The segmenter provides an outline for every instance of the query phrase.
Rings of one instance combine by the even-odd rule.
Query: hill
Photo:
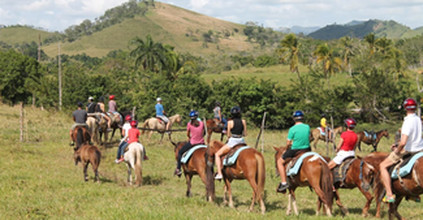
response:
[[[42,42],[44,38],[45,39],[50,38],[58,34],[57,32],[55,33],[37,29],[32,27],[16,25],[17,26],[12,26],[8,27],[0,28],[0,41],[5,43],[11,45],[26,43],[37,42],[38,44],[39,38],[40,35]]]
[[[364,22],[358,21],[353,21],[348,23],[344,25],[335,24],[326,26],[320,29],[309,34],[308,36],[316,39],[325,40],[338,39],[345,36],[349,36],[353,37],[362,38],[370,33],[374,33],[378,37],[385,37],[393,39],[409,38],[417,35],[421,34],[421,30],[413,30],[406,26],[391,20],[387,21],[375,20],[369,20]]]

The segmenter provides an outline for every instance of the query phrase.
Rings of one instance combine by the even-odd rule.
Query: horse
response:
[[[215,121],[212,119],[208,119],[206,120],[207,132],[207,143],[210,143],[210,140],[213,132],[216,133],[220,133],[221,135],[220,141],[222,142],[224,137],[225,133],[223,133],[223,126],[217,125]],[[223,125],[222,123],[221,125]]]
[[[399,213],[398,208],[403,198],[409,199],[410,198],[415,198],[422,194],[423,194],[423,157],[419,157],[421,158],[417,159],[410,173],[403,177],[396,179],[392,179],[391,186],[392,186],[392,190],[396,198],[394,203],[389,203],[389,209],[388,213],[389,215],[389,219],[393,219],[395,217],[398,219],[403,219]],[[375,194],[379,195],[377,199],[381,200],[384,193],[384,187],[381,182],[380,175],[377,175],[376,179],[380,182],[375,184]],[[381,159],[385,159],[388,155],[386,152],[381,154],[385,156]]]
[[[99,144],[99,128],[97,124],[96,118],[89,116],[91,117],[87,117],[86,124],[88,125],[88,129],[89,129],[91,135],[91,139],[92,143]]]
[[[136,142],[129,144],[127,148],[128,149],[124,154],[124,160],[127,166],[128,170],[128,176],[127,181],[129,185],[132,185],[132,176],[131,169],[134,169],[135,175],[136,184],[137,186],[141,186],[143,181],[142,176],[142,161],[144,157],[144,148],[142,144],[137,142]]]
[[[211,202],[213,202],[215,194],[214,192],[214,185],[207,186],[207,174],[213,173],[213,166],[207,166],[206,161],[206,148],[200,148],[195,150],[192,155],[187,164],[182,164],[182,168],[183,168],[187,186],[186,197],[192,197],[191,188],[191,183],[193,175],[199,175],[203,183],[208,187],[213,187],[212,189],[206,191],[206,199]],[[176,147],[174,149],[175,153],[175,157],[177,161],[178,156],[179,150],[188,142],[177,142],[179,143],[170,142]],[[206,172],[206,169],[210,169],[212,172]],[[209,178],[213,178],[211,175]]]
[[[326,136],[322,135],[319,129],[317,128],[316,128],[311,131],[311,137],[310,142],[313,142],[312,147],[313,145],[313,151],[316,151],[317,143],[320,140],[326,141]],[[332,137],[327,139],[329,143],[330,142],[333,144],[334,150],[336,147],[335,139],[337,134],[341,134],[343,130],[343,128],[342,126],[338,126],[331,131]]]
[[[132,111],[124,111],[122,112],[118,112],[114,114],[109,112],[109,116],[111,119],[112,120],[111,123],[112,134],[109,141],[112,141],[113,138],[116,130],[118,129],[121,131],[118,133],[122,134],[122,126],[124,122],[125,117],[128,115],[133,115]]]
[[[318,207],[316,210],[316,215],[319,214],[321,202],[325,203],[324,204],[326,213],[328,216],[332,216],[332,212],[333,198],[334,195],[333,190],[333,181],[331,172],[327,164],[327,162],[319,157],[311,156],[304,158],[303,163],[298,174],[292,178],[288,178],[289,188],[289,194],[288,205],[286,213],[289,216],[291,212],[291,200],[294,210],[295,214],[298,215],[298,210],[297,210],[295,194],[295,189],[300,186],[308,186],[311,188],[313,188],[318,197]],[[275,165],[278,158],[282,156],[287,149],[286,147],[282,147],[278,148],[274,147],[275,153]],[[345,210],[339,202],[338,207],[339,205],[345,214]],[[278,171],[276,166],[277,173]]]
[[[100,145],[107,142],[108,140],[108,125],[107,121],[102,114],[100,117],[100,120],[98,124],[99,132],[99,141]],[[104,135],[104,141],[102,141],[103,133]]]
[[[231,188],[231,182],[235,179],[246,179],[249,183],[253,191],[253,195],[249,211],[252,211],[254,206],[255,202],[260,202],[261,213],[264,214],[265,212],[265,205],[263,200],[263,196],[265,181],[265,164],[264,159],[262,154],[253,148],[249,148],[240,152],[239,156],[235,164],[231,166],[227,166],[223,168],[223,177],[225,184],[224,203],[227,203],[227,194],[229,198],[229,205],[232,209],[234,207],[233,202]],[[224,144],[221,142],[213,140],[209,145],[206,152],[207,156],[207,164],[213,164],[214,160],[214,155]],[[213,175],[209,173],[208,175],[208,184],[212,184],[214,181]],[[211,172],[211,170],[207,168],[207,172]]]
[[[389,139],[389,134],[386,128],[385,130],[381,130],[375,133],[376,134],[376,138],[375,139],[367,137],[363,131],[357,133],[357,139],[358,137],[357,146],[358,148],[361,152],[361,142],[363,142],[368,145],[372,145],[374,149],[373,151],[377,151],[377,146],[379,142],[382,137],[385,137]]]
[[[142,126],[143,130],[142,133],[143,135],[147,127],[150,131],[148,135],[148,141],[149,141],[154,131],[158,131],[161,135],[160,143],[162,143],[166,126],[164,122],[160,120],[155,117],[153,117],[146,120],[145,121]],[[172,126],[175,123],[181,124],[182,119],[180,115],[178,114],[172,115],[174,116],[169,117],[169,122],[167,123],[170,123],[169,128],[170,130]],[[171,140],[171,135],[169,132],[169,140]]]
[[[84,126],[76,126],[72,132],[72,138],[75,143],[75,147],[74,150],[78,150],[83,144],[88,143],[91,137],[86,127]]]
[[[84,178],[85,181],[88,181],[87,168],[90,163],[95,174],[95,179],[93,180],[99,182],[98,171],[99,163],[100,165],[101,153],[97,146],[87,144],[83,144],[80,148],[76,149],[74,149],[74,157],[75,165],[77,165],[79,161],[83,164],[83,168]]]

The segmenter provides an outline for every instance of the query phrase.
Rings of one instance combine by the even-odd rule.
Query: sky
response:
[[[161,0],[160,2],[168,3],[203,14],[213,17],[242,24],[251,21],[263,26],[274,28],[298,26],[309,27],[317,26],[322,27],[331,24],[344,24],[354,20],[378,19],[383,20],[394,20],[413,29],[423,26],[423,0]],[[106,10],[118,6],[128,0],[0,0],[0,24],[7,25],[29,25],[51,31],[63,31],[70,26],[80,24],[83,20],[88,19],[92,21],[103,14]]]

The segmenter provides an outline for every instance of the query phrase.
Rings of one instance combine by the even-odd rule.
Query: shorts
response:
[[[309,148],[301,149],[289,149],[283,154],[282,159],[285,160],[289,158],[292,158],[296,156],[298,154],[296,153],[303,152],[307,152],[311,151],[311,150],[310,146]]]
[[[355,152],[353,151],[348,151],[340,150],[334,158],[332,160],[336,163],[334,164],[340,165],[346,158],[355,156]]]
[[[240,137],[242,138],[236,138],[230,137],[226,145],[230,148],[232,148],[237,145],[240,144],[245,144],[244,138]]]
[[[169,121],[169,120],[166,116],[162,115],[163,116],[156,115],[156,117],[161,119],[164,123],[168,123]]]
[[[399,162],[405,155],[409,154],[409,152],[405,152],[401,153],[398,154],[393,151],[393,152],[390,153],[388,157],[393,164],[395,164]]]

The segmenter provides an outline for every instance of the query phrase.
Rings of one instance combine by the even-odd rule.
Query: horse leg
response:
[[[292,197],[291,192],[290,190],[288,197],[288,204],[286,212],[286,215],[290,215],[291,213],[291,209]]]
[[[163,136],[164,138],[164,133],[161,134],[160,144],[162,144]]]
[[[341,210],[344,215],[348,215],[349,213],[347,208],[345,208],[341,202],[338,190],[335,190],[334,195],[336,203]]]
[[[299,214],[298,209],[296,204],[296,200],[295,191],[290,189],[290,195],[292,198],[292,204],[294,211],[295,215],[298,216]]]
[[[84,175],[84,179],[87,183],[88,179],[87,171],[88,165],[89,163],[84,161],[84,166],[83,171]]]
[[[316,216],[318,216],[319,215],[322,203],[322,200],[319,198],[318,197],[317,203]]]
[[[190,189],[191,189],[191,185],[192,175],[187,173],[185,173],[185,177],[187,186],[186,196],[189,197],[193,196],[192,195]]]
[[[228,203],[227,199],[228,195],[228,189],[225,183],[224,187],[223,202],[224,205],[227,205]]]
[[[116,129],[117,128],[113,128],[111,137],[110,138],[109,142],[111,142],[114,136]]]
[[[231,181],[225,178],[225,186],[226,184],[229,200],[229,206],[230,208],[234,208],[232,195],[231,188]]]
[[[131,168],[129,164],[127,164],[128,172],[127,170],[128,175],[127,182],[129,185],[132,185],[132,179],[131,172]]]
[[[401,202],[403,198],[403,196],[399,196],[395,199],[397,200],[393,203],[390,203],[389,206],[389,219],[393,219],[394,216],[399,220],[403,219],[401,215],[400,215],[398,211],[398,207]]]
[[[212,134],[212,130],[208,130],[207,133],[207,143],[210,143],[211,136]]]
[[[249,176],[248,178],[247,176],[248,183],[249,181],[251,188],[252,186],[253,191],[253,195],[251,204],[249,210],[250,212],[253,211],[254,205],[258,197],[259,198],[260,196],[258,190],[258,186],[255,179],[255,176]]]
[[[367,217],[368,215],[368,211],[370,207],[371,203],[373,199],[373,196],[368,191],[364,191],[359,184],[357,184],[359,189],[366,198],[366,200],[367,200],[365,205],[362,211],[362,215],[363,217]]]

